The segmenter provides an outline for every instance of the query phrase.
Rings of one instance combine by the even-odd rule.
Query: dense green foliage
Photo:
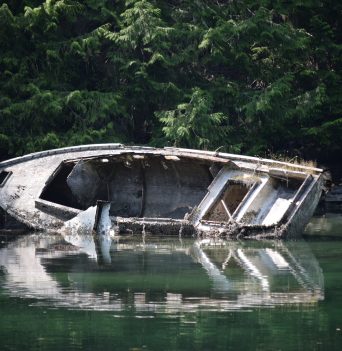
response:
[[[214,149],[222,145],[226,151],[263,155],[268,150],[275,152],[287,151],[306,157],[323,158],[342,153],[342,126],[340,88],[341,45],[340,40],[342,3],[334,0],[291,0],[287,1],[255,0],[46,0],[3,1],[0,7],[0,159],[37,150],[85,143],[118,142],[158,145],[170,145]]]

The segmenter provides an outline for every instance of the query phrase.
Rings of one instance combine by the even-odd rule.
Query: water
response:
[[[304,239],[292,242],[267,241],[263,242],[236,242],[183,240],[176,238],[124,237],[112,242],[108,260],[99,259],[97,250],[89,251],[89,242],[78,250],[59,237],[35,234],[10,240],[2,235],[0,249],[0,350],[265,350],[341,350],[342,343],[342,215],[325,215],[312,219]]]

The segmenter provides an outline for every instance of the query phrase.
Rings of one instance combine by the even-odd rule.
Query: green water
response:
[[[112,242],[109,259],[104,262],[83,250],[74,250],[58,237],[35,234],[10,241],[1,235],[0,257],[0,350],[230,350],[342,350],[342,217],[325,215],[312,220],[303,240],[292,242],[201,242],[190,240],[124,237]]]

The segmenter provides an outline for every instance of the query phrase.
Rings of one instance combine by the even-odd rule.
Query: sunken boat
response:
[[[300,235],[313,214],[322,192],[323,180],[321,169],[266,159],[225,153],[169,147],[161,148],[115,144],[98,144],[63,148],[35,153],[0,162],[0,194],[1,222],[3,228],[15,228],[23,226],[36,230],[59,231],[71,220],[82,218],[83,213],[94,213],[95,223],[103,204],[107,204],[109,220],[115,233],[148,233],[162,235],[197,235],[260,238],[264,237],[281,238]],[[88,210],[95,207],[95,211]]]

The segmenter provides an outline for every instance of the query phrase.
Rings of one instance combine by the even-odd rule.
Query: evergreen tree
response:
[[[332,0],[280,1],[234,0],[230,1],[192,0],[83,0],[30,0],[16,1],[2,1],[0,8],[0,159],[38,150],[76,144],[102,142],[148,143],[159,146],[166,144],[198,148],[214,149],[222,145],[227,151],[262,155],[269,150],[276,152],[291,152],[299,155],[326,160],[342,153],[342,131],[340,78],[341,56],[341,3]]]

